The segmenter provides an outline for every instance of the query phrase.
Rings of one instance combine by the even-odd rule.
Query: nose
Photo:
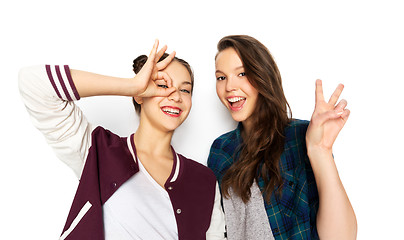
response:
[[[237,89],[235,77],[233,76],[229,76],[226,80],[226,91],[230,91],[229,92],[233,91]]]
[[[180,93],[178,89],[176,87],[176,90],[169,95],[168,98],[170,100],[172,100],[176,102],[182,102],[182,98]]]

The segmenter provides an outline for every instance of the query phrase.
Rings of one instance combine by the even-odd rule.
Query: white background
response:
[[[339,82],[345,83],[343,97],[347,99],[351,117],[335,143],[334,154],[341,178],[357,215],[359,230],[357,239],[403,239],[404,215],[403,113],[404,47],[404,8],[396,1],[339,1],[335,3],[320,1],[249,1],[108,1],[43,1],[15,0],[0,4],[1,127],[1,153],[0,239],[57,239],[62,230],[78,183],[72,171],[56,158],[40,133],[32,126],[18,93],[17,76],[20,67],[37,64],[70,64],[72,68],[121,77],[132,76],[132,60],[140,54],[148,54],[156,37],[163,44],[168,44],[170,52],[175,49],[178,56],[187,60],[195,69],[195,85],[192,110],[188,119],[176,132],[172,143],[178,152],[205,164],[211,142],[219,135],[234,128],[235,124],[221,105],[215,94],[214,59],[216,44],[221,37],[231,34],[248,34],[258,39],[270,49],[282,73],[285,92],[295,118],[310,119],[314,104],[314,84],[316,78],[322,78],[326,97],[330,95]],[[129,98],[119,97],[97,97],[82,100],[78,103],[91,121],[124,136],[136,131],[137,119]]]

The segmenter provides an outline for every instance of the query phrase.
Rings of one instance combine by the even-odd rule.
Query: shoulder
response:
[[[178,154],[178,155],[182,161],[181,162],[186,166],[186,170],[191,172],[193,173],[205,175],[209,177],[209,176],[214,177],[213,172],[206,166],[194,160],[188,158],[180,154]]]
[[[91,145],[97,145],[100,147],[108,147],[121,146],[125,143],[123,138],[112,132],[111,131],[100,126],[97,126],[92,132],[92,140],[93,144]]]
[[[238,152],[241,141],[240,137],[238,133],[238,129],[234,130],[226,133],[216,138],[212,144],[207,162],[208,167],[214,172],[219,182],[220,182],[224,172],[232,165],[236,156]]]
[[[284,170],[290,170],[295,169],[300,166],[301,167],[305,166],[308,161],[306,146],[306,142],[305,138],[309,122],[305,120],[293,119],[285,129],[285,138],[284,151],[281,157],[281,168]]]
[[[237,137],[236,130],[234,130],[223,134],[214,140],[211,147],[213,149],[221,149],[225,146],[234,144],[235,140],[237,140]]]
[[[214,161],[218,159],[229,158],[233,158],[235,153],[238,151],[239,147],[242,142],[240,134],[239,129],[234,130],[226,133],[222,135],[215,139],[211,146],[210,151],[208,162],[208,167],[210,163],[210,162]]]
[[[178,154],[179,157],[181,161],[180,162],[184,165],[183,168],[183,174],[187,175],[188,176],[192,176],[192,178],[197,179],[204,181],[213,182],[213,184],[216,180],[215,176],[213,173],[213,171],[206,166],[194,160],[188,158],[180,154]]]
[[[290,141],[291,140],[305,138],[305,135],[310,122],[306,120],[294,119],[292,119],[288,126],[285,129],[285,135],[286,141]]]

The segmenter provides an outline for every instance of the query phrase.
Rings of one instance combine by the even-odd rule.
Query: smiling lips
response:
[[[183,111],[179,108],[177,107],[167,106],[163,106],[165,107],[161,107],[161,109],[163,112],[165,114],[171,117],[179,117],[182,112]]]
[[[246,98],[245,97],[233,96],[232,97],[228,97],[227,100],[230,103],[229,106],[232,111],[238,111],[242,109],[244,104],[246,100]]]

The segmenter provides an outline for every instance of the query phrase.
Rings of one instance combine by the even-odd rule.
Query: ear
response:
[[[134,99],[136,102],[137,103],[140,105],[143,103],[143,98],[141,97],[134,97]]]

